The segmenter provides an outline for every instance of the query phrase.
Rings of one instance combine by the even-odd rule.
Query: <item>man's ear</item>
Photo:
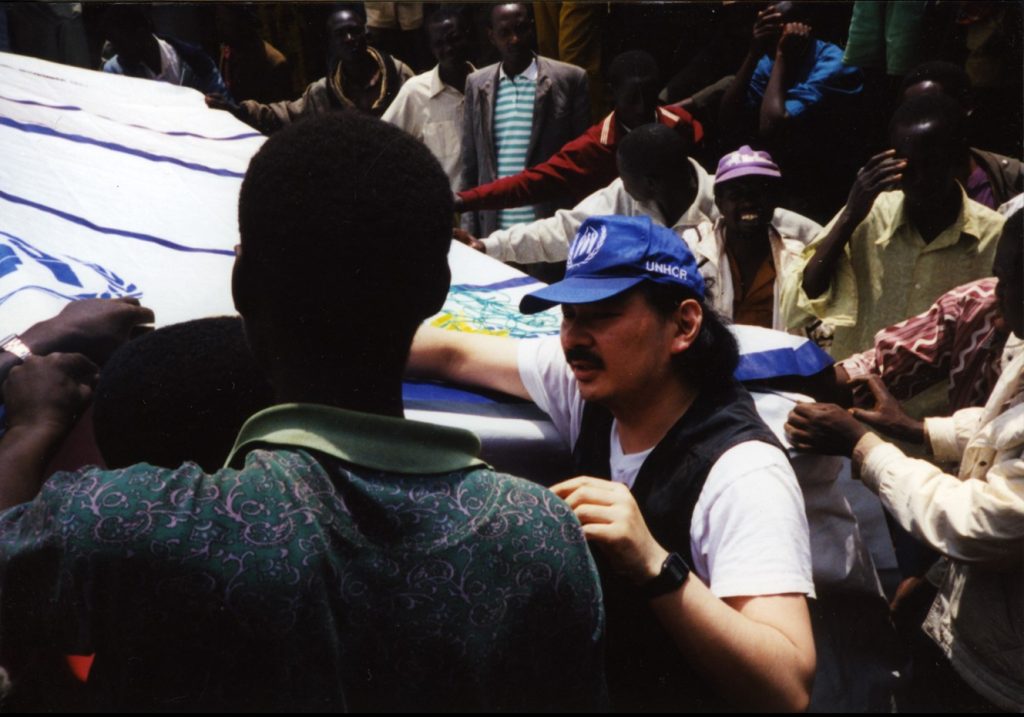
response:
[[[686,299],[679,304],[673,318],[674,334],[671,345],[671,353],[679,354],[687,350],[696,341],[701,329],[703,318],[703,313],[700,303],[693,299]]]

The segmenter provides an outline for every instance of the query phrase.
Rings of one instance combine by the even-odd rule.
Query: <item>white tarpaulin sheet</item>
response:
[[[156,311],[158,324],[233,312],[228,280],[237,233],[236,209],[239,186],[250,158],[265,139],[226,113],[208,110],[201,94],[191,89],[66,66],[11,54],[0,54],[0,331],[20,331],[40,319],[53,315],[68,300],[99,296],[137,296]]]

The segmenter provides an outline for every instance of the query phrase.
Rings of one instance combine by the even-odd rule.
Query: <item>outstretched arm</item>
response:
[[[509,338],[467,333],[427,326],[422,326],[415,336],[407,366],[407,374],[412,377],[433,379],[465,384],[495,390],[526,399],[531,398],[520,377],[518,365],[518,349],[519,341]]]

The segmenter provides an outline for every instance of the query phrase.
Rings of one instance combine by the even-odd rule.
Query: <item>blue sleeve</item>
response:
[[[787,114],[791,117],[798,117],[830,96],[854,95],[860,93],[863,88],[861,69],[842,64],[842,51],[837,46],[818,41],[815,61],[805,79],[787,90],[785,104]]]
[[[747,95],[746,100],[748,107],[759,108],[763,100],[774,63],[774,59],[770,56],[766,54],[761,59],[755,69],[748,86]]]

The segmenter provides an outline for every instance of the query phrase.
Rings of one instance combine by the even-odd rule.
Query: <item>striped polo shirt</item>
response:
[[[493,132],[497,157],[497,169],[499,178],[517,174],[526,168],[527,154],[532,130],[538,68],[537,59],[518,75],[510,78],[505,72],[502,64],[499,68],[499,82],[496,97]],[[535,221],[536,216],[533,206],[514,208],[499,211],[499,225],[502,230],[517,224]]]

